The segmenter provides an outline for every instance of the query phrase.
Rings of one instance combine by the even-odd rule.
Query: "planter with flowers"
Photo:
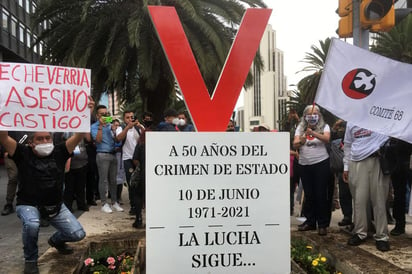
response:
[[[84,274],[140,274],[144,267],[144,243],[136,240],[123,240],[119,241],[112,241],[96,243],[91,243],[88,251],[83,258],[81,264],[78,269],[77,273]]]
[[[296,239],[292,238],[291,245],[291,257],[292,261],[298,265],[300,269],[306,272],[304,273],[316,274],[314,273],[323,274],[342,274],[335,269],[329,262],[328,258],[327,258],[320,253],[316,251],[313,247],[303,240],[301,239]]]

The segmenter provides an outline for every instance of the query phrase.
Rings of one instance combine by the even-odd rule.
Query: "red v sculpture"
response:
[[[271,9],[247,9],[222,71],[220,78],[213,93],[212,97],[210,97],[184,31],[174,7],[158,6],[149,6],[149,12],[173,72],[183,94],[188,109],[191,115],[197,131],[225,131],[257,50],[264,31],[271,13]]]

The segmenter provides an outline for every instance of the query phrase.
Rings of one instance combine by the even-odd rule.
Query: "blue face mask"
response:
[[[312,114],[314,115],[307,114],[309,115],[305,115],[305,119],[308,123],[310,125],[315,125],[317,124],[319,120],[319,115],[317,114]]]

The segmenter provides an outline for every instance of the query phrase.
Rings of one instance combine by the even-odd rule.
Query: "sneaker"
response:
[[[117,202],[113,204],[112,207],[118,212],[123,212],[124,210],[124,209],[120,207],[120,206]]]
[[[6,204],[4,207],[4,208],[1,213],[1,215],[6,216],[4,215],[8,215],[14,212],[13,205],[11,204]]]
[[[364,242],[365,240],[366,239],[362,239],[356,234],[354,235],[348,240],[347,244],[353,246],[357,246]]]
[[[107,213],[111,213],[113,212],[108,203],[106,203],[102,206],[101,210],[102,212]]]
[[[388,241],[377,240],[376,243],[376,248],[381,251],[384,252],[389,251],[390,249],[390,247]]]
[[[390,231],[390,235],[394,236],[398,236],[405,233],[405,228],[403,228],[395,226],[395,228]]]
[[[50,238],[49,237],[48,244],[51,246],[57,249],[57,251],[61,254],[68,255],[73,253],[73,249],[64,242],[59,244],[54,243],[54,241]]]
[[[38,274],[39,272],[39,271],[38,267],[37,262],[25,262],[24,270],[24,274]]]

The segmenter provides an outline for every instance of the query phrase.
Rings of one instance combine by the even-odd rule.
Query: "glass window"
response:
[[[10,31],[12,35],[16,37],[17,35],[17,27],[18,23],[17,22],[17,18],[16,18],[13,16],[11,16],[11,20]]]
[[[29,0],[26,0],[25,8],[26,12],[30,14],[30,11],[31,5]]]
[[[27,37],[26,42],[27,47],[31,47],[31,34],[30,30],[27,29],[26,36]]]
[[[40,42],[39,47],[39,53],[42,57],[43,54],[44,42]]]
[[[25,31],[24,25],[20,23],[19,26],[19,38],[20,42],[24,43],[25,34],[24,33],[24,29]]]
[[[32,13],[36,13],[35,12],[37,8],[37,7],[36,3],[33,1],[32,4]]]
[[[36,44],[33,48],[34,53],[38,53],[38,46],[40,45]],[[37,40],[37,36],[35,35],[33,35],[33,39],[36,41]]]
[[[7,31],[8,27],[8,23],[9,17],[10,15],[8,11],[4,10],[3,9],[2,18],[2,23],[3,29],[6,29]]]
[[[23,0],[19,0],[18,3],[19,1],[19,6],[23,7]]]

